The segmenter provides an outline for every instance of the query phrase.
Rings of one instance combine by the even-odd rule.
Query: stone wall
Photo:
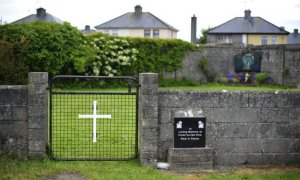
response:
[[[37,73],[33,72],[28,74],[28,85],[21,86],[17,85],[12,86],[6,85],[1,85],[0,88],[0,154],[7,153],[20,158],[25,158],[29,157],[34,158],[43,158],[46,154],[46,147],[48,140],[48,127],[47,123],[48,121],[47,117],[48,109],[48,96],[47,92],[48,80],[48,73]]]
[[[174,114],[179,111],[202,112],[206,119],[207,124],[206,135],[207,147],[212,148],[213,152],[213,164],[224,166],[247,164],[277,164],[286,163],[288,164],[300,162],[300,93],[278,92],[214,92],[192,91],[183,91],[179,90],[171,91],[166,90],[162,91],[157,89],[157,75],[151,74],[140,74],[141,89],[140,100],[140,125],[142,130],[140,139],[141,143],[141,160],[144,165],[150,165],[157,161],[167,161],[167,157],[168,149],[174,147],[173,132],[174,125],[173,122]]]
[[[182,62],[182,68],[174,72],[164,72],[164,78],[178,78],[185,77],[186,79],[198,82],[205,82],[206,79],[200,68],[198,66],[199,62],[202,57],[207,57],[209,61],[209,66],[214,70],[212,71],[217,72],[219,77],[225,76],[229,73],[234,73],[234,56],[243,52],[259,52],[262,54],[262,58],[261,71],[268,73],[277,84],[296,87],[300,85],[300,45],[278,45],[258,46],[250,47],[226,46],[208,46],[204,47],[201,51],[187,53]]]
[[[28,130],[27,125],[28,127],[27,115],[28,109],[27,105],[28,105],[27,99],[28,95],[28,91],[27,86],[5,86],[1,85],[0,88],[0,154],[7,152],[16,155],[20,157],[25,155],[28,150],[27,145]]]
[[[262,52],[262,67],[261,71],[266,72],[273,78],[276,83],[288,86],[299,87],[300,87],[300,46],[298,45],[276,45],[272,46],[263,46],[253,47],[253,51],[254,50]]]

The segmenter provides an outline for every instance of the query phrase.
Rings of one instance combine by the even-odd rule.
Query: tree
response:
[[[206,29],[202,29],[201,32],[202,35],[200,36],[199,43],[202,44],[206,44],[207,42],[207,33],[212,29],[214,29],[209,27]]]
[[[59,74],[69,74],[84,73],[84,67],[87,60],[95,58],[97,54],[93,52],[93,47],[86,45],[86,37],[82,35],[82,33],[74,27],[67,23],[61,24],[51,22],[38,21],[34,22],[31,22],[15,24],[0,25],[0,65],[4,65],[0,69],[0,83],[21,84],[26,84],[27,78],[27,73],[30,71],[42,72],[44,71],[49,72],[50,77]]]

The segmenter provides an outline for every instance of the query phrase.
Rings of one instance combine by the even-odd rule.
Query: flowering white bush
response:
[[[101,75],[110,76],[121,75],[122,72],[121,72],[123,68],[127,66],[127,67],[131,65],[133,61],[136,61],[136,56],[138,52],[139,51],[134,48],[129,48],[130,43],[126,40],[115,37],[113,38],[101,37],[99,38],[95,38],[92,43],[93,46],[98,48],[99,52],[97,57],[92,63],[92,73],[95,75]]]

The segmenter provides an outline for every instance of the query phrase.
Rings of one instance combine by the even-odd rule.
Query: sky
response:
[[[197,18],[197,37],[200,36],[201,29],[206,29],[209,27],[215,27],[235,17],[240,17],[244,16],[244,10],[249,8],[252,12],[251,15],[261,17],[279,27],[283,26],[288,32],[293,32],[293,29],[300,29],[300,0],[104,0],[18,0],[0,0],[0,21],[8,23],[15,21],[31,14],[35,14],[37,8],[42,7],[49,13],[64,21],[70,22],[71,24],[79,29],[84,29],[85,24],[93,27],[115,18],[128,12],[134,12],[134,5],[141,5],[144,12],[150,12],[165,22],[179,30],[177,37],[190,42],[191,22],[191,18],[194,14]]]

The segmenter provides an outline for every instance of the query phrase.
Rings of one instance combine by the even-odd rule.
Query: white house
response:
[[[134,12],[129,12],[95,27],[96,30],[102,32],[112,35],[123,36],[135,37],[156,38],[164,38],[173,39],[177,37],[178,30],[161,20],[149,12],[142,12],[142,7],[139,5],[137,5]]]

